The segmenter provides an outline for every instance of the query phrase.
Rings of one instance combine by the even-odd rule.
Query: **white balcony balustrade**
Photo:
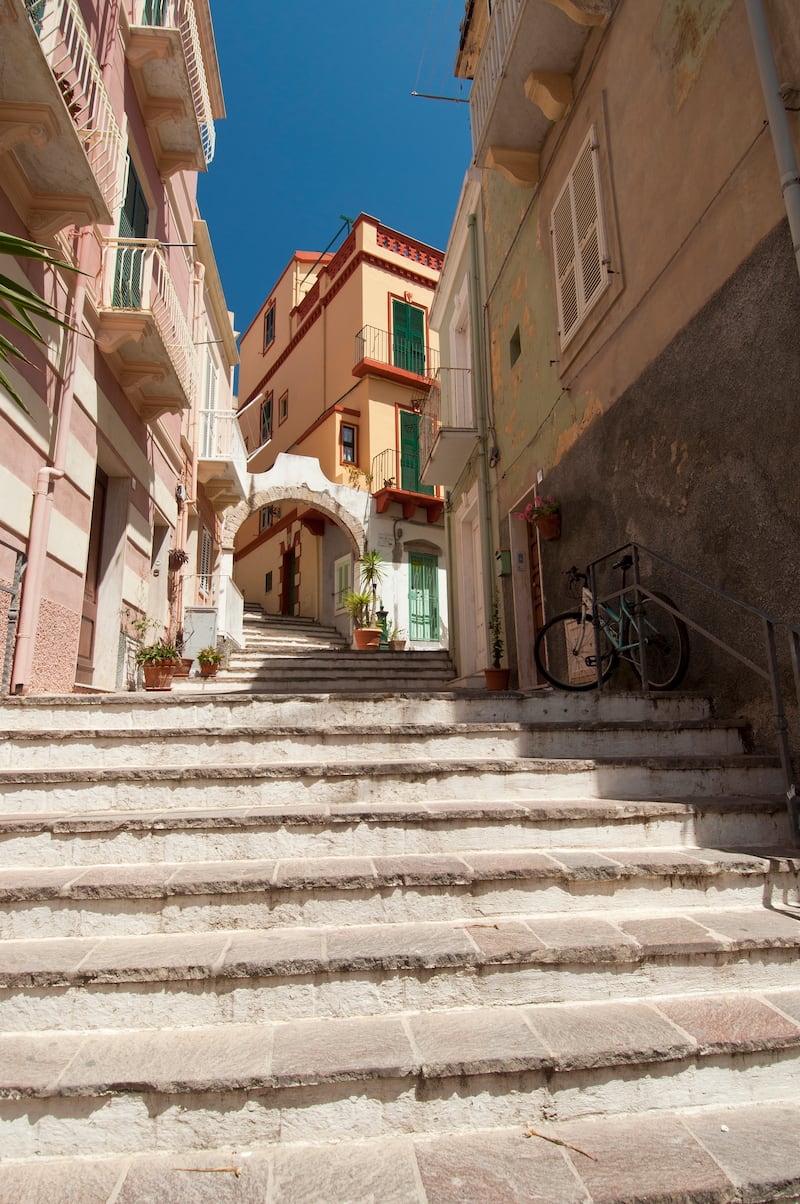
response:
[[[135,0],[127,47],[127,55],[151,140],[161,168],[166,174],[183,169],[204,170],[213,159],[215,147],[214,116],[200,34],[193,0]]]
[[[420,416],[420,441],[421,481],[428,485],[438,485],[448,488],[455,486],[476,446],[477,436],[472,397],[470,369],[441,367],[424,400]]]
[[[199,411],[198,466],[198,477],[215,510],[221,510],[240,501],[246,496],[249,477],[247,466],[247,453],[235,411],[228,411],[204,408]]]
[[[196,355],[187,318],[170,273],[166,257],[159,243],[153,240],[111,239],[104,241],[100,290],[98,344],[111,361],[119,381],[146,421],[151,420],[166,412],[178,413],[187,408],[194,398],[197,372]]]
[[[26,226],[42,238],[69,224],[111,223],[120,202],[124,168],[124,140],[107,92],[97,58],[77,0],[0,0],[0,35],[3,41],[3,73],[0,79],[0,156],[5,156],[4,185]]]

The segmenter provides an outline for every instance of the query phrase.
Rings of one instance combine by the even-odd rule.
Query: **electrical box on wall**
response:
[[[496,552],[497,572],[498,577],[505,577],[511,575],[511,553],[509,549],[501,549]]]

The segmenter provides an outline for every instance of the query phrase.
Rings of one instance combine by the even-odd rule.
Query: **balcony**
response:
[[[617,0],[532,0],[495,0],[475,71],[470,96],[471,123],[474,155],[477,166],[495,168],[517,183],[535,186],[539,177],[539,153],[552,124],[565,116],[572,104],[572,80],[592,26],[603,25]]]
[[[48,240],[65,225],[110,224],[114,219],[121,195],[124,160],[124,144],[77,0],[0,0],[0,34],[3,68],[0,80],[0,155],[4,187],[26,227],[40,240]]]
[[[219,511],[242,500],[247,494],[248,477],[247,454],[235,412],[202,408],[199,412],[199,439],[197,476],[215,510]]]
[[[195,351],[187,318],[180,302],[161,245],[153,240],[104,239],[98,313],[97,344],[109,359],[118,381],[144,421],[151,422],[166,413],[179,413],[188,408],[194,395],[196,366]]]
[[[439,358],[438,350],[397,334],[393,335],[386,331],[370,326],[364,326],[355,337],[355,362],[352,375],[360,378],[369,375],[381,377],[400,384],[406,384],[416,388],[430,380],[438,370]]]
[[[425,510],[427,522],[433,524],[439,521],[444,509],[444,500],[433,487],[423,484],[420,479],[420,458],[418,449],[406,447],[402,450],[388,449],[373,458],[371,469],[372,473],[372,493],[375,498],[377,514],[386,513],[394,501],[401,506],[403,517],[410,522],[420,508]]]
[[[451,489],[457,484],[477,443],[478,433],[474,423],[469,371],[465,369],[443,369],[440,373],[447,373],[447,404],[443,407],[442,388],[439,377],[432,383],[422,406],[419,431],[421,472],[420,480],[426,484],[435,484]]]
[[[135,0],[133,19],[129,28],[126,46],[127,59],[151,143],[161,174],[166,176],[181,170],[204,171],[213,158],[215,143],[214,120],[196,15],[193,0]]]

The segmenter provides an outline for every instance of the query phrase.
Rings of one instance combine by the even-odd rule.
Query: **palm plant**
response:
[[[368,625],[374,627],[377,609],[377,591],[384,578],[384,564],[381,554],[376,550],[365,551],[361,558],[360,579],[365,591],[371,594],[371,604]]]
[[[67,329],[71,329],[59,315],[56,307],[42,298],[32,289],[22,285],[7,275],[0,273],[0,319],[25,334],[36,343],[44,344],[45,340],[34,320],[45,320]],[[64,270],[77,271],[72,265],[54,258],[48,248],[0,231],[0,254],[30,259]],[[0,332],[0,362],[7,363],[14,357],[30,364],[27,357],[10,339]],[[27,412],[27,407],[4,373],[0,370],[0,383],[18,407]]]

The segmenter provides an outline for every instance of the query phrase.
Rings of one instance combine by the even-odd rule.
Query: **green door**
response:
[[[425,315],[422,309],[393,299],[392,306],[393,340],[393,362],[395,366],[422,376],[425,374]]]
[[[165,17],[166,0],[145,0],[143,24],[147,26],[163,26]]]
[[[427,495],[434,495],[434,487],[422,484],[420,480],[421,467],[420,463],[419,432],[420,416],[409,411],[400,410],[400,489]]]
[[[144,248],[122,247],[118,253],[115,277],[113,304],[115,308],[141,309],[142,301],[142,278],[145,252]],[[145,239],[147,234],[149,212],[145,197],[132,163],[129,158],[125,201],[120,216],[119,235],[121,239]]]
[[[409,557],[410,590],[409,595],[409,628],[411,640],[439,640],[438,573],[438,564],[437,557],[433,555],[413,553]]]

